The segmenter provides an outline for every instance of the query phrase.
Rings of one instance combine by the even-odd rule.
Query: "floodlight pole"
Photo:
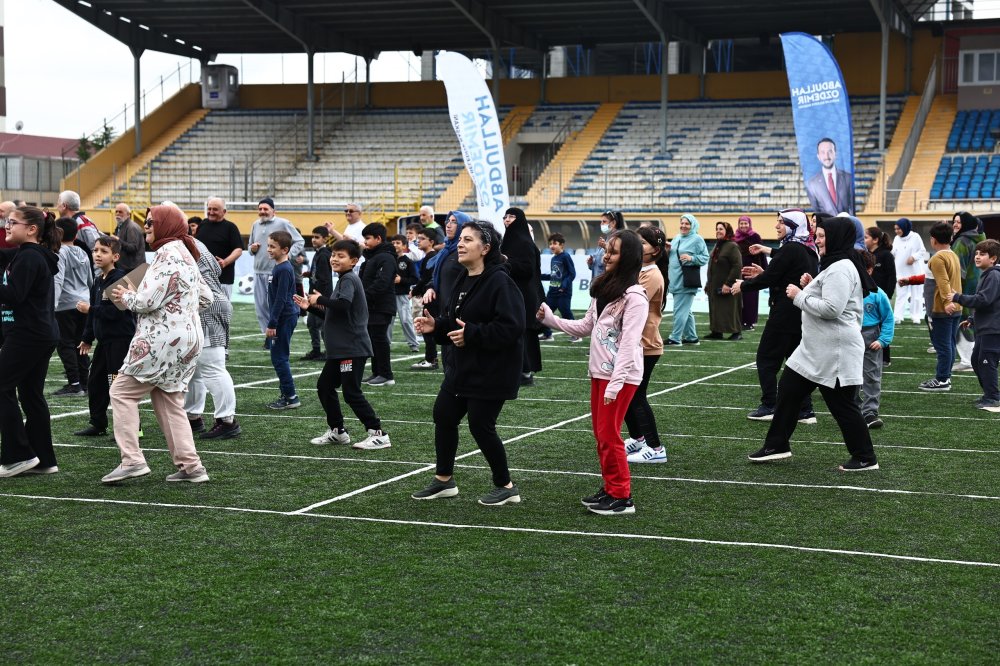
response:
[[[141,129],[141,108],[140,85],[140,60],[141,56],[144,51],[143,47],[130,46],[130,50],[133,56],[134,62],[134,134],[135,141],[134,155],[138,156],[142,150]]]
[[[667,135],[668,119],[667,115],[668,101],[668,67],[669,39],[664,29],[646,6],[644,0],[634,0],[637,7],[659,34],[663,52],[661,60],[661,105],[660,112],[661,154],[667,154]]]
[[[500,102],[500,79],[499,66],[500,60],[499,49],[499,45],[492,31],[471,13],[468,9],[465,2],[461,0],[450,0],[453,5],[461,14],[486,36],[490,44],[493,62],[493,70],[492,93],[495,105],[499,106]]]

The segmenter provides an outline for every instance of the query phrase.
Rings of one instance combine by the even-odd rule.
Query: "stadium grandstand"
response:
[[[191,84],[147,114],[137,135],[131,130],[62,181],[65,188],[79,190],[86,209],[100,212],[123,200],[135,208],[169,198],[195,212],[212,193],[227,197],[234,219],[247,231],[255,201],[266,193],[307,226],[354,200],[364,205],[370,219],[392,220],[428,204],[439,210],[476,208],[474,194],[449,120],[443,86],[435,78],[432,47],[459,50],[484,62],[501,115],[511,203],[524,207],[533,219],[592,220],[612,207],[659,221],[670,230],[683,211],[733,222],[738,215],[809,205],[801,175],[778,33],[796,28],[822,36],[842,68],[853,116],[856,208],[869,222],[905,214],[916,220],[936,218],[938,210],[991,209],[999,192],[1000,161],[993,157],[1000,134],[1000,105],[990,100],[992,76],[1000,77],[1000,63],[986,64],[1000,52],[1000,31],[979,20],[972,28],[960,11],[922,1],[819,3],[822,9],[796,9],[795,3],[748,3],[719,20],[714,2],[612,2],[600,11],[562,2],[529,15],[514,2],[488,2],[494,35],[485,36],[475,16],[460,12],[424,26],[416,7],[435,8],[439,2],[415,3],[410,15],[374,3],[371,16],[380,29],[368,28],[349,38],[302,27],[350,23],[361,9],[357,3],[338,3],[320,10],[314,3],[284,2],[275,19],[258,3],[218,2],[213,17],[242,15],[238,27],[219,37],[193,15],[184,20],[152,3],[56,1],[129,45],[197,57],[204,66],[200,84]],[[225,52],[345,50],[369,59],[382,49],[408,47],[422,56],[422,82],[242,85],[229,73],[233,94],[211,100],[205,87],[227,77],[207,64],[213,55],[200,43]],[[156,27],[161,39],[121,28],[125,20]],[[264,47],[251,36],[268,25],[276,40]],[[575,35],[559,20],[570,18],[579,29]],[[414,38],[413,22],[421,26],[419,45]]]

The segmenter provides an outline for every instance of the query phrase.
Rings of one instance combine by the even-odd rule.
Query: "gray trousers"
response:
[[[406,341],[410,347],[417,347],[419,345],[414,325],[409,295],[395,295],[396,303],[396,309]],[[388,338],[391,343],[392,340],[392,330],[395,317],[393,317],[388,326]]]
[[[270,277],[270,273],[254,273],[254,295],[255,311],[262,335],[266,331],[270,313],[268,293],[268,286]]]
[[[870,345],[877,340],[881,332],[879,326],[862,328],[862,334],[865,346],[863,365],[863,381],[861,389],[862,396],[861,401],[861,414],[871,413],[878,414],[880,401],[883,353],[883,349],[874,350],[870,349]]]

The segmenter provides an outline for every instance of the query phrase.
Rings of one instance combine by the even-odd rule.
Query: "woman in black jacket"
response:
[[[540,346],[537,333],[540,329],[535,313],[545,297],[541,287],[540,252],[531,236],[525,213],[521,208],[512,207],[506,211],[503,219],[506,229],[501,248],[502,254],[506,257],[511,276],[520,292],[525,304],[526,327],[521,382],[522,386],[534,385],[533,373],[541,371],[542,365]]]
[[[892,253],[892,244],[890,236],[875,225],[866,229],[865,236],[865,246],[874,255],[875,265],[872,275],[874,281],[886,294],[891,302],[896,286],[896,276],[895,259]],[[883,366],[891,365],[890,352],[891,346],[886,346],[883,350]]]
[[[525,324],[525,310],[522,296],[511,277],[500,250],[501,235],[487,223],[468,222],[458,233],[457,257],[466,272],[455,285],[450,299],[439,316],[433,319],[427,312],[415,321],[419,333],[433,333],[439,343],[451,349],[442,385],[434,405],[436,473],[430,485],[412,495],[413,499],[436,499],[458,495],[453,472],[458,443],[458,425],[467,414],[470,431],[491,468],[495,489],[479,499],[480,504],[492,506],[520,502],[519,490],[511,481],[504,446],[496,432],[496,420],[506,400],[517,399]]]
[[[9,477],[24,473],[48,474],[58,472],[52,441],[50,413],[43,391],[50,359],[59,336],[54,317],[54,278],[58,269],[58,252],[61,236],[52,216],[34,207],[22,206],[11,213],[6,223],[7,241],[18,248],[0,250],[0,268],[3,272],[0,282],[0,316],[4,339],[0,352],[0,477]],[[22,408],[25,419],[22,423]]]

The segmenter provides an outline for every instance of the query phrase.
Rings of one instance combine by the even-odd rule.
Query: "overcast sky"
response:
[[[106,117],[118,135],[122,132],[122,109],[133,101],[133,59],[127,47],[51,0],[1,0],[4,18],[4,54],[7,103],[6,131],[13,132],[18,119],[24,123],[23,132],[28,134],[74,138],[97,131]],[[216,62],[234,65],[241,69],[242,83],[300,83],[306,81],[306,59],[304,54],[256,55],[221,54]],[[181,82],[186,84],[190,76],[198,80],[200,63],[173,55],[147,51],[141,58],[142,88],[148,91],[147,111],[161,103],[160,77],[166,78],[165,96],[177,91],[179,64]],[[420,59],[410,54],[395,52],[383,54],[372,66],[372,80],[419,80]],[[315,59],[316,82],[340,81],[342,72],[346,70],[348,79],[353,80],[356,59],[361,81],[364,76],[364,61],[342,54],[316,54]]]

